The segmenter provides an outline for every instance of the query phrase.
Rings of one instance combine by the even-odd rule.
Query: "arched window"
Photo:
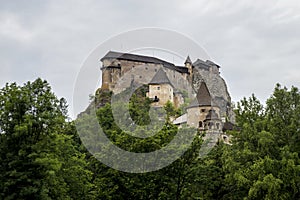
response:
[[[199,123],[199,128],[202,128],[203,126],[203,122],[201,120]]]

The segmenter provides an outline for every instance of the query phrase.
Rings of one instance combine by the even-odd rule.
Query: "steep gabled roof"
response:
[[[156,73],[152,79],[149,84],[168,84],[172,85],[168,77],[167,76],[165,71],[161,68],[160,68],[157,73]]]
[[[202,81],[200,86],[198,90],[196,98],[197,98],[199,105],[204,105],[209,106],[207,105],[212,105],[212,99],[209,91],[205,82]]]
[[[206,83],[203,81],[202,81],[197,93],[196,98],[194,101],[192,101],[189,107],[208,106],[214,106],[212,100],[212,98],[207,87]]]

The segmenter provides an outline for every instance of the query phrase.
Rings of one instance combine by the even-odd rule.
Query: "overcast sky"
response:
[[[0,84],[1,88],[6,82],[16,82],[21,84],[29,80],[33,80],[39,77],[48,80],[57,96],[66,98],[72,110],[72,97],[74,84],[82,64],[92,50],[105,41],[115,35],[129,30],[146,27],[157,27],[173,30],[186,35],[194,40],[206,50],[212,60],[222,66],[221,74],[226,80],[230,94],[235,102],[245,96],[249,96],[253,93],[263,102],[269,97],[277,82],[288,87],[292,85],[300,87],[300,4],[295,0],[236,1],[232,0],[215,1],[209,0],[153,0],[149,1],[133,0],[103,1],[99,0],[71,1],[40,1],[36,0],[18,1],[7,1],[1,0],[0,5]]]

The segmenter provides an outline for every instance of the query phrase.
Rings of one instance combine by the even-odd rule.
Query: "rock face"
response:
[[[219,106],[220,110],[221,117],[226,119],[229,121],[234,122],[235,120],[234,114],[233,112],[230,94],[229,94],[225,80],[221,77],[219,71],[219,70],[215,69],[220,67],[209,61],[204,62],[198,59],[195,63],[193,63],[194,68],[193,71],[193,86],[196,92],[198,90],[200,85],[201,81],[204,81],[206,83],[214,102]]]

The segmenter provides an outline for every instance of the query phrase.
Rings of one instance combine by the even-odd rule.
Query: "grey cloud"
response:
[[[121,1],[98,1],[94,0],[80,1],[32,1],[1,1],[0,16],[13,17],[18,27],[30,36],[25,40],[21,40],[24,34],[16,34],[15,38],[0,33],[0,72],[1,80],[0,84],[11,81],[23,82],[39,76],[46,79],[50,82],[58,96],[65,96],[71,106],[73,87],[76,77],[84,60],[95,47],[109,38],[121,32],[140,27],[158,27],[170,29],[183,33],[192,38],[206,49],[212,60],[222,66],[222,73],[226,80],[234,101],[254,93],[263,100],[269,96],[276,82],[280,82],[286,86],[295,85],[299,87],[300,71],[299,65],[300,41],[298,40],[300,28],[299,7],[297,1],[288,0],[284,1],[219,1],[200,0],[182,1],[177,0],[173,1],[141,1],[135,0]],[[115,50],[123,50],[120,43],[120,48]],[[85,100],[88,104],[88,96]]]

